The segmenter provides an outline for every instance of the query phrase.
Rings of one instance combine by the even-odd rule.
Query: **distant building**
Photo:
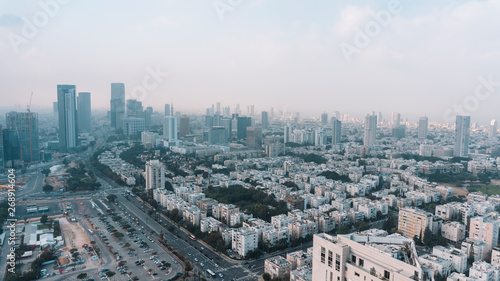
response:
[[[91,94],[88,92],[81,92],[78,94],[77,103],[77,110],[78,132],[80,133],[90,133],[91,131]]]
[[[408,238],[412,238],[417,237],[424,239],[425,232],[426,228],[431,229],[432,219],[433,221],[433,215],[422,210],[413,208],[403,208],[399,210],[399,217],[398,230],[402,231],[404,236]]]
[[[374,145],[376,140],[377,120],[377,116],[375,115],[368,115],[365,117],[364,130],[364,139],[363,144],[366,146],[370,146]]]
[[[73,85],[57,85],[57,89],[59,120],[59,146],[60,152],[68,152],[77,147],[78,138],[77,129],[76,95],[76,87]]]
[[[179,137],[184,137],[189,134],[190,134],[190,120],[189,116],[185,115],[184,115],[179,118]]]
[[[163,129],[163,135],[167,140],[172,141],[178,140],[177,118],[178,117],[171,116],[167,116],[164,118]]]
[[[246,139],[247,137],[247,128],[251,126],[251,117],[237,117],[236,119],[237,123],[236,128],[237,130],[236,135],[237,139]]]
[[[142,102],[137,100],[131,99],[127,100],[126,101],[126,116],[129,117],[144,118],[144,112]]]
[[[454,153],[454,156],[459,157],[467,157],[468,155],[469,146],[470,128],[470,116],[456,116],[456,130],[455,128],[456,133]]]
[[[165,104],[164,109],[164,115],[167,116],[171,116],[171,111],[170,104]]]
[[[134,136],[139,134],[144,131],[145,131],[146,127],[145,126],[145,118],[129,117],[123,120],[123,131],[125,135],[130,136]]]
[[[392,126],[393,128],[401,126],[400,125],[401,116],[400,113],[394,112],[392,112]]]
[[[145,171],[146,175],[146,190],[155,189],[161,189],[165,187],[165,169],[162,163],[157,160],[150,160],[150,161],[146,163]]]
[[[322,125],[326,125],[328,122],[328,115],[327,113],[323,113],[321,116],[321,123]]]
[[[125,87],[123,83],[111,83],[111,94],[110,107],[111,127],[117,129],[123,129],[123,121],[125,117]]]
[[[6,122],[7,130],[10,130],[10,135],[11,139],[7,143],[6,150],[12,150],[19,149],[19,151],[12,154],[12,156],[19,156],[14,159],[11,156],[9,160],[20,160],[27,163],[40,161],[39,131],[38,124],[38,114],[31,112],[10,112],[6,114]]]
[[[281,142],[281,138],[278,136],[266,136],[265,141],[264,139],[265,152],[268,157],[277,157],[281,155],[284,155],[285,151],[285,146],[283,142]]]
[[[269,127],[269,123],[268,112],[266,111],[262,111],[261,116],[261,120],[262,128],[264,129],[268,129]]]
[[[426,139],[428,135],[428,118],[426,117],[421,117],[419,118],[418,133],[418,138],[421,139]]]
[[[496,139],[497,137],[497,122],[496,120],[492,120],[490,124],[489,131],[489,138],[492,139]]]
[[[332,145],[336,145],[341,143],[341,130],[342,124],[341,126],[341,121],[336,118],[337,117],[333,117],[331,118],[332,130]]]
[[[211,144],[223,144],[228,142],[227,135],[227,131],[225,127],[219,126],[214,126],[209,129],[208,139],[208,143]]]
[[[392,137],[398,139],[400,139],[405,138],[406,132],[406,126],[402,125],[395,127],[392,128]]]
[[[248,148],[253,149],[258,149],[258,150],[262,149],[262,128],[260,127],[247,127],[247,144]]]

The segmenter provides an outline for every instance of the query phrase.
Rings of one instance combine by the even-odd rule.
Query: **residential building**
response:
[[[470,116],[462,116],[456,115],[456,126],[455,130],[456,134],[455,141],[454,153],[453,155],[457,157],[467,157],[468,155],[469,146],[470,128]]]
[[[370,146],[374,145],[376,140],[377,122],[377,116],[372,114],[373,115],[368,115],[365,117],[364,128],[364,139],[363,144],[366,146]]]
[[[498,244],[499,230],[499,224],[498,220],[496,220],[486,217],[481,217],[477,216],[470,219],[469,238],[485,242],[488,246],[488,251],[489,251]]]
[[[58,108],[59,118],[59,146],[60,152],[69,152],[73,149],[77,147],[78,140],[77,127],[76,97],[76,87],[73,85],[57,85]]]
[[[284,258],[280,256],[275,256],[277,257],[272,257],[265,260],[264,271],[269,274],[272,278],[284,278],[288,276],[289,276],[291,269],[292,271],[292,267],[291,263]]]
[[[146,175],[146,190],[155,189],[160,189],[165,187],[165,169],[163,164],[158,160],[150,160],[150,161],[146,163],[145,171]]]
[[[232,229],[232,250],[239,254],[242,257],[246,257],[249,252],[257,250],[258,244],[258,236],[256,232],[248,228],[240,227],[242,228]]]
[[[91,93],[89,92],[80,92],[79,94],[78,92],[77,103],[77,111],[78,131],[80,133],[91,133]]]

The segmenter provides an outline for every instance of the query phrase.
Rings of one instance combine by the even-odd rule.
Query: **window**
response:
[[[359,265],[360,267],[364,267],[364,260],[360,258],[359,261]]]
[[[390,279],[390,272],[389,272],[385,270],[384,271],[384,278],[389,279]]]
[[[340,271],[340,255],[338,254],[336,254],[336,263],[335,267],[336,271]]]
[[[352,255],[351,257],[351,261],[354,263],[356,263],[356,259],[357,259],[355,255]]]
[[[328,251],[328,266],[331,267],[332,267],[333,255],[332,251]]]
[[[359,273],[355,272],[355,276],[359,277],[361,275]]]
[[[321,247],[321,262],[324,263],[325,263],[325,248],[323,247]]]
[[[334,273],[330,272],[330,281],[333,281],[333,274]]]

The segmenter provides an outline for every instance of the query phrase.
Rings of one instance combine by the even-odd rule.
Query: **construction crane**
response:
[[[31,92],[29,104],[27,106],[29,131],[30,147],[30,162],[34,161],[33,160],[33,157],[32,152],[33,154],[32,145],[32,135],[31,118],[31,109],[30,109],[33,96],[33,92]]]

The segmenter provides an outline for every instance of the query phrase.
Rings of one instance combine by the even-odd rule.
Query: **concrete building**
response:
[[[453,269],[457,271],[457,272],[464,273],[467,269],[467,255],[464,251],[457,249],[453,247],[446,248],[442,246],[435,246],[432,251],[432,255],[443,258],[444,259],[450,260],[452,263]]]
[[[332,130],[332,145],[337,145],[341,143],[341,130],[342,126],[341,121],[334,117],[331,118]]]
[[[189,116],[185,115],[184,115],[179,118],[179,137],[184,137],[189,134],[190,134],[190,120]]]
[[[314,236],[313,257],[313,273],[312,280],[379,280],[404,281],[425,280],[421,263],[419,261],[412,239],[397,237],[379,237],[348,235],[337,235],[336,237],[326,234],[319,234]]]
[[[363,144],[366,146],[370,146],[374,145],[376,140],[377,122],[377,116],[375,115],[368,115],[365,117],[364,128],[364,139]]]
[[[265,260],[265,267],[264,265],[265,270],[264,271],[269,274],[272,278],[284,278],[289,275],[291,270],[292,270],[292,266],[290,262],[280,256],[275,256],[277,257],[272,257]]]
[[[258,236],[256,232],[248,228],[240,227],[242,228],[234,229],[232,231],[232,250],[239,254],[241,257],[245,257],[250,251],[255,251],[258,246]]]
[[[428,135],[428,118],[424,116],[419,118],[418,133],[418,138],[421,139],[426,139]]]
[[[470,116],[462,116],[456,115],[456,126],[455,130],[456,134],[455,141],[454,153],[453,155],[457,157],[467,157],[468,155],[469,146],[470,128]]]
[[[441,230],[441,235],[448,240],[452,242],[456,243],[460,242],[465,239],[465,235],[466,229],[464,225],[462,223],[453,221],[455,222],[448,222],[443,224]]]
[[[10,132],[5,135],[9,135],[10,140],[5,142],[5,151],[7,155],[6,160],[20,160],[27,163],[40,161],[39,125],[38,118],[38,114],[33,112],[8,112],[5,117],[7,130]],[[2,160],[4,155],[2,153]]]
[[[482,241],[488,244],[488,251],[491,251],[493,247],[494,247],[498,244],[499,228],[499,221],[485,217],[480,217],[479,216],[471,218],[470,223],[469,234],[469,238],[477,240]]]
[[[422,210],[413,208],[404,208],[399,210],[399,214],[398,229],[403,232],[403,235],[408,238],[421,237],[423,240],[425,233],[425,229],[427,228],[431,229],[433,215]]]
[[[125,117],[125,87],[123,83],[111,83],[111,92],[110,109],[111,127],[117,129],[123,129],[123,121]]]
[[[164,138],[168,141],[174,141],[178,140],[178,132],[177,121],[177,117],[171,116],[165,116],[163,124],[163,134]]]
[[[261,150],[262,148],[262,128],[260,127],[248,127],[246,128],[247,132],[246,131],[247,139],[247,145],[249,149],[254,149]]]
[[[146,163],[145,171],[146,175],[146,190],[153,189],[161,189],[165,187],[165,169],[162,163],[158,160],[150,160],[150,161]]]
[[[76,97],[76,87],[73,85],[57,85],[57,92],[59,120],[59,148],[60,152],[69,152],[77,147],[78,138],[77,127]]]
[[[143,118],[133,117],[129,117],[124,119],[123,120],[123,131],[125,135],[129,136],[133,136],[137,135],[141,133],[146,130],[145,123],[145,119]]]
[[[77,103],[77,111],[78,131],[80,133],[90,133],[91,131],[91,93],[87,92],[80,92],[79,94],[78,92]]]

